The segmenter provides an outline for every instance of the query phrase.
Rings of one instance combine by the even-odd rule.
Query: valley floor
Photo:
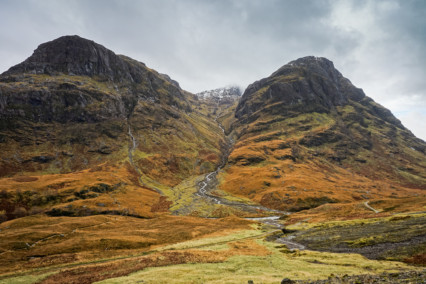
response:
[[[386,273],[390,283],[411,283],[420,283],[425,276],[424,268],[396,261],[388,261],[389,257],[372,257],[381,259],[369,259],[357,253],[348,254],[350,248],[357,249],[385,243],[382,237],[386,236],[389,241],[400,241],[405,238],[412,238],[424,234],[426,214],[404,214],[391,217],[312,224],[306,223],[287,226],[284,234],[271,223],[234,217],[216,219],[170,216],[144,220],[126,216],[91,216],[82,218],[30,216],[1,224],[2,246],[1,274],[0,283],[91,283],[95,282],[104,283],[248,283],[249,279],[256,283],[278,283],[285,278],[303,281],[317,281],[331,277],[343,277],[349,281],[331,283],[353,283],[348,280],[384,278],[372,275]],[[309,247],[305,250],[292,249],[276,240],[293,235],[293,240]],[[344,253],[327,252],[343,243],[349,249]],[[404,281],[408,277],[421,280]],[[423,243],[417,250],[424,251]],[[349,232],[358,232],[355,236]],[[315,251],[311,247],[322,251]]]

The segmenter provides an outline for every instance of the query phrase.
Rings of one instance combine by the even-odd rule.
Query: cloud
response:
[[[162,73],[166,73],[179,82],[184,89],[195,92],[231,84],[244,86],[269,75],[284,64],[299,57],[310,55],[323,56],[332,60],[337,68],[357,86],[363,88],[366,94],[398,114],[416,110],[418,115],[418,105],[426,103],[426,58],[424,54],[426,47],[426,2],[419,0],[348,1],[314,0],[307,1],[283,0],[224,0],[208,1],[186,0],[143,1],[129,0],[83,0],[67,1],[63,0],[25,1],[3,0],[0,12],[0,23],[4,28],[0,30],[0,72],[24,60],[39,44],[66,34],[76,34],[93,40],[120,54],[124,54],[143,62]],[[413,120],[402,121],[411,129],[426,128],[425,123],[412,124]],[[419,131],[414,133],[426,139]]]

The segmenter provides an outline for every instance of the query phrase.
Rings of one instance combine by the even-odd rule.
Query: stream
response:
[[[205,175],[204,179],[198,184],[198,190],[195,194],[200,197],[204,198],[214,203],[228,206],[240,209],[240,210],[253,213],[260,211],[271,213],[284,214],[289,214],[286,212],[268,208],[260,205],[253,205],[235,201],[231,201],[227,199],[210,194],[216,187],[218,183],[217,176],[220,171],[226,164],[229,155],[232,149],[233,145],[233,140],[225,134],[225,131],[223,127],[219,121],[218,123],[218,116],[216,116],[215,121],[221,130],[225,138],[226,144],[223,153],[221,162],[215,170]],[[280,217],[278,215],[277,219]]]
[[[293,249],[303,250],[307,248],[303,245],[299,243],[292,241],[295,237],[294,235],[286,235],[275,239],[275,241],[274,242],[286,245],[289,250],[295,250]],[[285,226],[279,222],[280,218],[280,216],[269,216],[271,217],[250,218],[245,218],[245,219],[259,222],[260,223],[274,227],[278,229],[282,230],[286,227]]]
[[[240,210],[252,213],[257,213],[261,211],[278,214],[273,216],[252,218],[245,218],[245,219],[259,222],[276,228],[281,230],[285,227],[278,221],[282,215],[287,215],[290,213],[273,209],[272,209],[259,205],[253,205],[235,201],[231,201],[221,197],[210,194],[216,187],[218,183],[217,176],[220,171],[226,164],[229,155],[233,146],[233,142],[230,137],[226,136],[224,128],[218,121],[218,115],[215,120],[224,135],[226,143],[221,162],[215,170],[205,175],[204,179],[198,184],[198,191],[194,194],[216,204],[220,204],[240,209]],[[130,125],[128,123],[128,134],[131,139],[131,147],[129,147],[129,161],[139,175],[138,179],[142,186],[146,186],[141,177],[142,174],[139,168],[134,164],[133,157],[133,153],[137,146],[137,139],[133,136]],[[274,241],[279,243],[284,244],[291,250],[296,249],[302,250],[306,248],[302,245],[291,241],[295,236],[290,235],[284,237],[278,238]],[[152,188],[161,194],[163,193],[157,188]]]
[[[149,187],[143,182],[142,177],[142,172],[133,161],[133,153],[135,150],[137,146],[137,141],[135,137],[133,136],[130,125],[128,122],[128,134],[131,139],[131,147],[129,147],[129,151],[128,155],[130,163],[138,174],[138,180],[141,185],[147,188],[151,188],[162,195],[163,195],[160,189],[159,189],[155,187]]]

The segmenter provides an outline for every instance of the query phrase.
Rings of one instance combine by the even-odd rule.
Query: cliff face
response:
[[[34,121],[55,121],[63,123],[71,121],[81,121],[92,122],[115,118],[126,118],[131,114],[138,101],[151,101],[177,107],[186,110],[190,110],[187,100],[181,89],[168,76],[160,74],[148,68],[144,64],[123,56],[119,56],[102,46],[91,41],[75,36],[65,36],[50,42],[40,45],[28,59],[4,72],[0,78],[1,86],[0,117],[11,120],[15,117],[20,117]]]

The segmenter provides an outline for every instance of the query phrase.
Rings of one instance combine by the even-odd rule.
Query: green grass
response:
[[[50,275],[54,273],[55,272],[49,272],[47,273],[35,275],[28,275],[18,276],[10,278],[4,279],[0,279],[0,284],[21,284],[36,283],[44,279]]]
[[[215,250],[222,249],[227,247],[226,243],[238,240],[256,237],[265,234],[263,231],[257,230],[246,230],[224,236],[206,238],[184,242],[163,247],[158,251],[167,250],[178,250],[194,248],[201,248],[207,250]]]
[[[265,246],[271,253],[266,256],[250,256],[244,255],[234,256],[222,263],[192,263],[162,267],[150,268],[122,277],[105,280],[97,283],[136,283],[143,280],[143,283],[247,283],[249,279],[257,283],[278,283],[285,277],[292,279],[325,279],[331,274],[337,275],[354,274],[367,274],[380,273],[386,271],[398,271],[402,269],[412,269],[412,267],[396,262],[377,261],[369,260],[359,255],[351,254],[339,254],[305,251],[291,252],[281,245],[258,240],[259,244]]]

